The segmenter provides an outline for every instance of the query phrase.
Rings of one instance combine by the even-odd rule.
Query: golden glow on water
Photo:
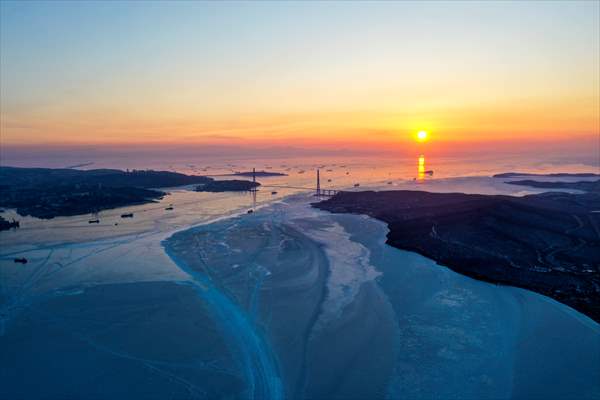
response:
[[[420,181],[424,180],[425,176],[425,159],[424,155],[420,155],[418,159],[418,170],[417,179]]]

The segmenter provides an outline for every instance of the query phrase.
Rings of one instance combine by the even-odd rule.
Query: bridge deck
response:
[[[303,187],[294,186],[282,185],[261,185],[261,187],[268,188],[282,188],[295,189],[311,191],[315,192],[315,195],[320,196],[332,196],[340,192],[340,190],[330,189],[320,189],[319,193],[317,193],[317,188]]]

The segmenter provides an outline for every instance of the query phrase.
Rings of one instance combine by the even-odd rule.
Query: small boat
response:
[[[170,207],[166,207],[165,210],[173,210],[174,209],[173,206],[168,206]]]
[[[359,187],[360,185],[361,184],[358,183],[354,184],[354,187]]]
[[[432,176],[434,172],[433,170],[426,170],[424,173],[427,175]]]
[[[331,182],[333,180],[329,179],[328,178],[327,182]]]
[[[131,213],[124,213],[126,214],[122,214],[121,217],[122,218],[133,218],[133,215],[135,214]]]
[[[20,222],[15,220],[13,217],[12,221],[6,221],[2,223],[3,226],[6,230],[6,228],[13,229],[13,228],[15,229],[20,227]],[[2,211],[1,208],[0,211]]]
[[[390,181],[386,183],[389,185],[394,184],[392,183],[394,182]]]
[[[28,261],[26,258],[22,257],[20,258],[14,258],[14,262],[17,263],[25,264],[29,262]]]
[[[279,192],[276,191],[273,191],[272,190],[271,195],[275,195]]]
[[[331,172],[334,170],[330,169],[327,169],[326,172]]]
[[[89,220],[88,223],[91,224],[95,224],[93,223],[98,224],[100,222],[99,219],[95,219],[93,220]]]
[[[304,170],[300,170],[299,172],[298,170],[298,174],[302,174],[306,172]]]

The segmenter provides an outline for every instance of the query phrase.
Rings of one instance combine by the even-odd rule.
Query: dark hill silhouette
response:
[[[387,236],[387,243],[398,248],[416,252],[456,271],[480,280],[526,288],[554,298],[584,313],[600,323],[600,213],[594,211],[600,210],[600,193],[596,182],[594,191],[582,194],[552,192],[520,197],[479,195],[456,193],[431,193],[418,191],[342,192],[327,200],[313,205],[318,208],[336,213],[354,213],[365,214],[386,222],[390,230]],[[558,182],[558,186],[564,188],[566,183]],[[571,186],[582,188],[577,182]]]
[[[171,187],[194,184],[204,184],[212,182],[211,178],[164,171],[124,171],[113,169],[97,169],[85,171],[70,169],[26,168],[0,167],[0,207],[15,208],[20,215],[29,215],[40,218],[52,218],[58,216],[69,216],[97,212],[101,210],[156,201],[166,194],[162,191],[150,190],[150,188]]]

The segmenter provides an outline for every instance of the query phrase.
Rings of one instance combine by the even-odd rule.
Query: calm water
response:
[[[310,208],[310,190],[265,187],[256,194],[213,194],[174,189],[159,203],[100,212],[100,225],[88,225],[89,216],[58,218],[47,221],[24,217],[20,230],[0,233],[0,398],[132,397],[155,398],[283,398],[319,397],[334,398],[600,398],[599,325],[562,304],[523,290],[486,284],[458,275],[422,257],[384,246],[385,225],[356,216],[334,216]],[[339,159],[320,165],[317,159],[247,160],[232,162],[157,162],[147,166],[130,161],[93,167],[149,168],[218,175],[238,170],[261,169],[287,172],[289,176],[258,179],[266,186],[315,187],[315,169],[320,167],[322,187],[351,188],[415,189],[483,193],[525,194],[538,192],[489,177],[493,173],[514,170],[533,172],[595,172],[584,165],[555,165],[515,159],[480,161],[476,168],[462,160],[432,160],[425,156],[407,160]],[[30,262],[25,267],[11,262],[15,256],[26,256]],[[134,211],[134,219],[121,220],[120,213]],[[260,210],[249,217],[245,212],[251,208]],[[172,212],[163,210],[169,203],[175,205]],[[432,168],[434,177],[423,174]]]

